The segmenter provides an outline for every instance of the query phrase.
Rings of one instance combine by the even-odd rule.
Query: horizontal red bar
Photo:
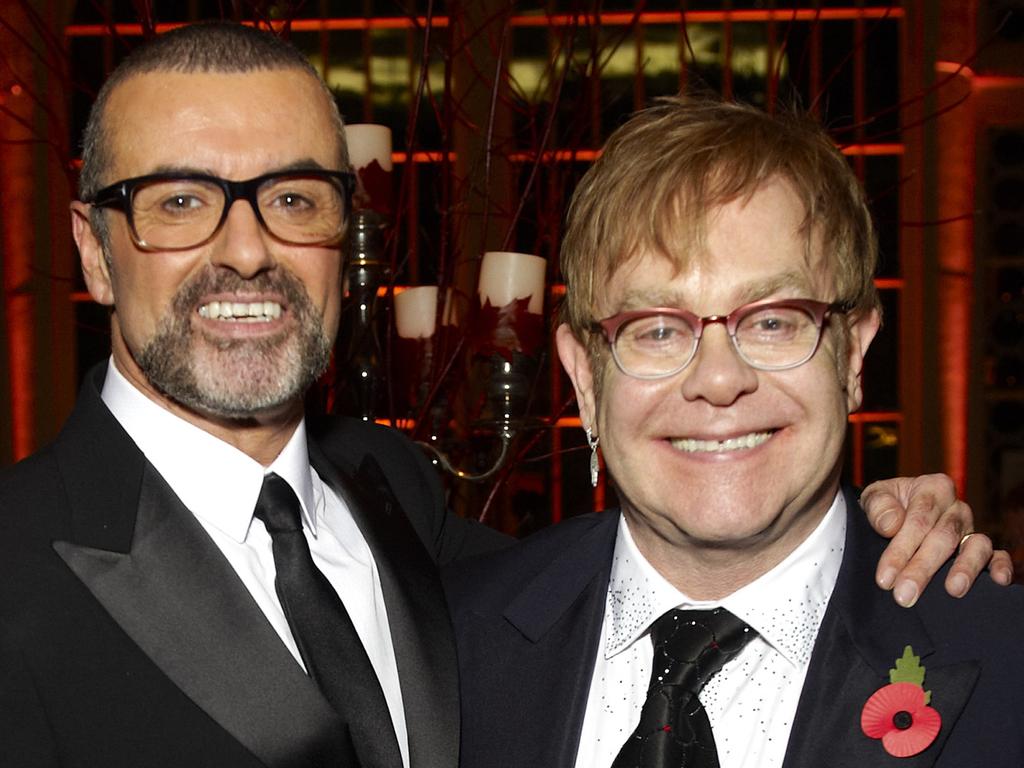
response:
[[[595,14],[518,15],[511,17],[510,22],[513,27],[626,26],[635,24],[652,25],[665,25],[682,23],[720,23],[812,21],[838,21],[862,19],[902,19],[905,11],[900,7],[882,6],[865,8],[849,7],[810,9],[754,9],[738,10],[634,13],[624,12],[610,12]],[[290,22],[291,31],[302,32],[387,29],[414,29],[426,27],[429,19],[422,17],[409,17],[295,19]],[[110,26],[99,24],[76,24],[65,27],[65,34],[70,37],[97,37],[111,34]],[[114,31],[120,36],[138,36],[142,34],[142,24],[114,24]],[[447,16],[433,16],[428,23],[435,28],[444,28],[450,24]],[[181,23],[156,24],[156,31],[160,33],[182,25]]]
[[[864,144],[843,146],[841,150],[847,156],[880,156],[903,155],[905,146],[900,143],[887,143],[885,144]],[[602,150],[586,149],[576,150],[550,150],[542,153],[541,162],[594,162],[600,155]],[[417,164],[424,163],[440,163],[444,157],[444,153],[439,151],[417,151],[412,154],[412,162]],[[536,161],[537,153],[530,151],[514,152],[509,155],[509,161],[517,163],[527,163]],[[405,152],[397,151],[392,153],[393,164],[405,164],[410,156]],[[70,160],[74,170],[80,170],[82,161],[78,158]],[[457,160],[456,152],[447,152],[447,161],[453,163]]]
[[[902,413],[895,411],[866,411],[849,414],[848,421],[852,423],[868,423],[889,422],[902,423],[904,417]],[[577,416],[565,416],[557,419],[551,426],[557,429],[574,428],[581,428],[581,419]],[[379,423],[389,424],[389,420],[383,419]]]
[[[870,143],[866,144],[858,144],[844,145],[840,147],[843,154],[849,156],[882,156],[903,155],[905,147],[902,143]]]

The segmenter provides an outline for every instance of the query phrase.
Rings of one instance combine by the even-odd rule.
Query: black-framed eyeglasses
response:
[[[209,175],[166,173],[146,175],[119,181],[99,191],[89,203],[94,206],[118,209],[125,213],[133,241],[142,251],[184,250],[201,246],[214,237],[223,225],[234,202],[243,199],[250,204],[260,225],[275,238],[287,244],[306,246],[336,245],[344,234],[356,180],[352,173],[318,169],[301,169],[266,174],[244,181],[233,181]]]
[[[775,371],[797,367],[810,359],[819,347],[825,321],[831,314],[846,314],[854,305],[848,302],[829,303],[806,299],[768,299],[744,305],[725,315],[699,316],[686,310],[659,307],[627,311],[595,322],[592,329],[602,334],[610,345],[615,362],[623,373],[638,379],[656,379],[672,376],[687,367],[694,358],[706,325],[723,323],[738,355],[749,365],[758,370]]]

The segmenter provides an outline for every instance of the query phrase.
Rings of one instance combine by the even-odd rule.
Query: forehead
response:
[[[309,74],[295,68],[241,73],[184,73],[160,71],[133,76],[116,87],[110,96],[103,115],[110,166],[106,175],[112,180],[169,169],[203,171],[230,178],[247,178],[301,161],[311,161],[330,169],[338,165],[338,137],[330,103],[320,84]]]
[[[666,255],[651,249],[640,249],[614,272],[611,280],[597,286],[595,302],[600,309],[609,313],[637,306],[683,306],[696,310],[703,304],[713,304],[714,308],[701,310],[710,313],[727,312],[743,303],[773,296],[823,299],[830,290],[832,279],[831,268],[826,262],[818,233],[805,227],[805,208],[791,184],[785,180],[773,179],[761,185],[749,195],[732,200],[708,211],[700,236],[685,236],[676,240],[680,247]]]

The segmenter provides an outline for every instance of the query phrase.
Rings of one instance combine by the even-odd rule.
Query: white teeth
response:
[[[685,452],[723,452],[750,449],[762,444],[771,437],[772,432],[759,432],[720,441],[713,440],[681,439],[671,441],[674,448]]]
[[[282,305],[272,301],[248,302],[228,302],[212,301],[199,307],[198,313],[202,318],[251,322],[265,322],[279,318],[282,313]]]

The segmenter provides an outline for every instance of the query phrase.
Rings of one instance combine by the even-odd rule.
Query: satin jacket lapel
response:
[[[54,542],[54,549],[124,630],[161,670],[206,713],[269,766],[297,766],[328,758],[344,765],[356,765],[346,729],[274,632],[240,580],[188,510],[153,469],[147,466],[143,475],[134,534],[128,554],[65,541]]]
[[[889,594],[874,586],[874,568],[882,551],[854,497],[847,494],[848,515],[846,545],[840,575],[819,633],[790,738],[784,768],[803,768],[807,766],[902,766],[906,768],[925,768],[934,765],[949,734],[970,696],[980,670],[973,660],[942,659],[922,623],[912,611],[897,606]],[[931,705],[941,714],[942,728],[933,744],[917,756],[896,759],[885,751],[880,740],[867,737],[860,728],[861,709],[871,695],[889,682],[889,672],[908,644],[926,668],[924,687],[932,693]]]
[[[619,515],[610,511],[593,517],[593,526],[562,548],[558,556],[546,562],[528,563],[522,572],[536,573],[503,609],[500,622],[492,615],[468,616],[459,649],[473,655],[462,667],[474,669],[477,678],[470,688],[483,692],[487,706],[469,700],[463,702],[464,717],[480,719],[466,730],[488,737],[473,747],[472,766],[499,765],[573,766],[577,752],[602,625],[613,549]]]
[[[447,610],[436,567],[391,490],[384,473],[373,456],[366,455],[354,474],[329,462],[315,444],[310,443],[310,457],[314,468],[347,504],[372,550],[381,581],[400,680],[412,765],[448,767],[457,765],[459,736],[458,679],[454,641]]]

